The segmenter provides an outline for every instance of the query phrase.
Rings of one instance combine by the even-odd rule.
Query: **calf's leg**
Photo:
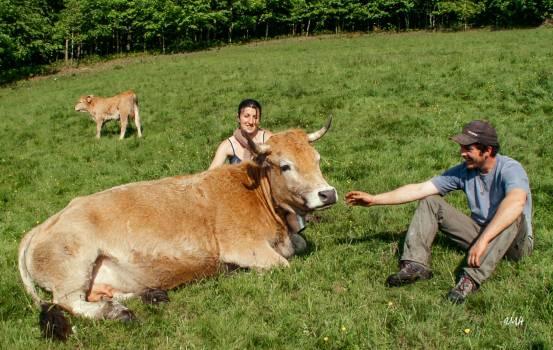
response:
[[[101,134],[101,129],[103,125],[103,121],[100,119],[96,119],[96,138],[99,139]]]
[[[124,138],[128,122],[128,116],[125,116],[121,115],[120,120],[120,135],[119,139],[121,140]]]
[[[138,137],[142,137],[141,125],[141,121],[140,119],[138,106],[135,106],[134,111],[134,122],[137,129]]]

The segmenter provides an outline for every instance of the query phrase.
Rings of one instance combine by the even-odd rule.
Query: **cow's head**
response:
[[[286,210],[302,214],[315,210],[326,208],[336,203],[337,197],[336,189],[328,184],[322,175],[319,164],[321,155],[310,144],[322,137],[330,127],[331,119],[329,118],[326,126],[316,132],[308,134],[300,130],[291,130],[275,134],[268,140],[266,144],[258,145],[249,140],[250,147],[255,155],[256,162],[261,166],[269,168],[268,174],[273,198],[278,206]]]
[[[75,106],[75,111],[82,112],[86,112],[89,110],[90,104],[91,103],[94,96],[92,95],[86,95],[84,96],[80,96],[80,97],[76,105]]]

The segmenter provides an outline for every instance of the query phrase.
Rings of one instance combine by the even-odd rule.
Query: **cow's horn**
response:
[[[315,132],[308,134],[308,138],[309,142],[313,142],[321,138],[330,128],[332,121],[332,116],[329,116],[329,117],[325,126],[319,130]]]
[[[270,146],[266,144],[262,144],[258,145],[252,140],[248,134],[244,133],[243,134],[246,139],[248,143],[248,145],[252,153],[256,155],[265,155],[269,154],[271,150]]]

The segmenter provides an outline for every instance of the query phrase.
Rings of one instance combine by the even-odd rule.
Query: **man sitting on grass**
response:
[[[504,256],[517,261],[526,255],[530,255],[533,249],[533,243],[531,221],[532,201],[528,178],[523,168],[517,161],[497,153],[499,149],[499,141],[495,130],[488,122],[476,120],[471,122],[464,127],[462,133],[450,138],[460,145],[460,153],[464,162],[423,183],[405,185],[390,192],[374,195],[358,191],[351,191],[346,196],[347,204],[368,206],[399,204],[420,200],[406,235],[399,272],[389,276],[386,282],[387,286],[399,286],[431,278],[432,273],[429,267],[431,246],[438,229],[445,233],[449,238],[468,250],[467,265],[463,270],[457,285],[449,292],[448,297],[453,302],[462,303],[469,293],[476,291],[483,282],[490,277],[498,263]],[[465,215],[445,202],[441,196],[459,188],[465,192],[471,213],[471,218]]]

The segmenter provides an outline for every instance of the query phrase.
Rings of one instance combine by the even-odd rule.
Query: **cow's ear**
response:
[[[86,97],[86,101],[87,103],[91,103],[92,99],[94,96],[95,95],[89,95]]]
[[[253,158],[254,162],[259,166],[262,167],[270,166],[268,165],[272,164],[271,160],[269,156],[271,152],[270,153],[270,149],[268,153],[258,154],[256,154]]]

